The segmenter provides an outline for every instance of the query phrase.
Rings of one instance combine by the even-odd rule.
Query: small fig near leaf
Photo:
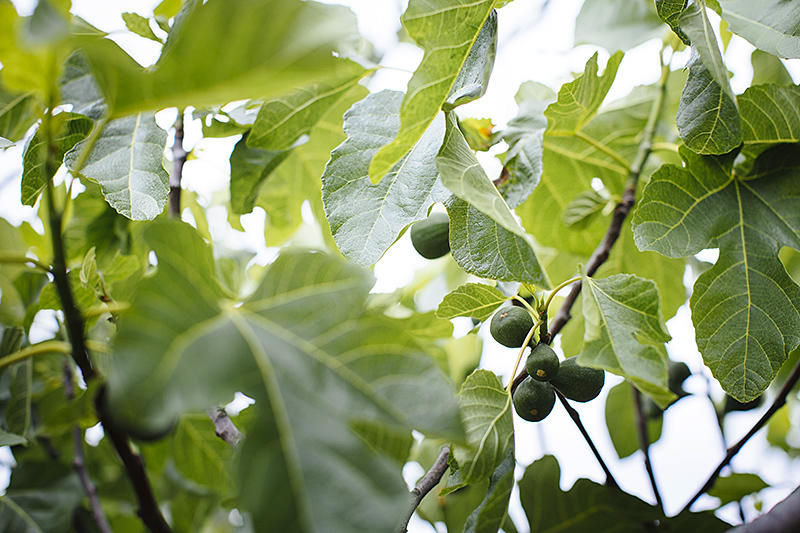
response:
[[[557,355],[549,345],[541,343],[534,347],[526,361],[526,369],[529,376],[538,381],[549,381],[556,376],[559,370],[560,363]]]
[[[560,366],[557,375],[551,381],[552,385],[567,398],[579,402],[587,402],[597,397],[601,391],[604,384],[604,370],[579,365],[577,361],[577,356],[573,356],[563,361]]]
[[[553,408],[555,401],[555,394],[553,388],[549,383],[536,381],[527,376],[519,385],[514,392],[512,400],[516,411],[519,416],[525,420],[535,422],[540,421],[550,414]]]
[[[432,214],[426,219],[415,223],[411,226],[410,235],[412,244],[417,252],[426,259],[435,259],[443,256],[450,252],[449,237],[449,219],[447,214],[437,212]]]
[[[502,345],[513,348],[521,347],[534,323],[528,311],[522,308],[513,306],[501,308],[493,317],[490,326],[490,331],[493,338]]]
[[[762,405],[763,401],[763,396],[760,396],[751,401],[742,403],[726,394],[724,408],[724,413],[727,413],[735,411],[747,411],[755,409]]]

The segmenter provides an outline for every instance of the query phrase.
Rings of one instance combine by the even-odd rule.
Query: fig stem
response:
[[[511,379],[506,387],[506,391],[510,394],[514,383],[514,376],[515,376],[525,350],[533,336],[536,330],[541,324],[544,321],[539,320],[532,326],[525,338],[518,354],[515,365],[511,374]]]
[[[581,276],[576,276],[565,281],[561,283],[552,290],[544,304],[542,309],[546,312],[549,308],[550,303],[556,294],[562,289],[571,284],[581,280]]]

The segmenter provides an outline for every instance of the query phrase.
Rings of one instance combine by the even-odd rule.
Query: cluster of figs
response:
[[[567,358],[562,362],[550,346],[544,343],[540,343],[533,347],[526,361],[525,367],[528,375],[517,387],[513,394],[513,404],[518,415],[527,421],[538,422],[547,417],[554,407],[557,390],[566,398],[579,402],[587,402],[597,397],[603,388],[605,376],[603,370],[578,365],[576,357]],[[490,326],[491,335],[498,342],[506,347],[518,348],[523,346],[534,323],[529,312],[521,307],[509,306],[499,310],[492,319]]]

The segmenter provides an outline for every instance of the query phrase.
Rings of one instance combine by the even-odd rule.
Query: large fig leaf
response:
[[[777,255],[782,245],[800,249],[800,188],[796,147],[776,146],[766,153],[775,166],[766,177],[750,180],[735,174],[733,168],[734,154],[718,157],[700,156],[683,147],[679,150],[685,166],[665,165],[655,172],[633,217],[635,241],[640,249],[657,251],[671,257],[690,256],[706,248],[720,248],[716,264],[697,279],[691,300],[692,314],[698,346],[706,363],[729,395],[742,402],[756,398],[766,389],[791,351],[800,343],[800,289],[788,275]]]
[[[131,308],[121,319],[109,381],[111,404],[121,423],[137,434],[156,434],[166,429],[181,412],[201,410],[230,400],[236,390],[255,398],[258,415],[248,428],[240,459],[242,505],[253,515],[255,529],[345,532],[370,529],[392,530],[406,506],[406,488],[392,459],[373,450],[385,450],[395,456],[399,442],[407,442],[411,428],[460,442],[465,438],[452,387],[433,362],[395,320],[368,314],[364,308],[372,277],[343,261],[319,253],[298,251],[281,254],[254,293],[242,304],[226,300],[215,279],[211,249],[189,225],[166,220],[150,225],[143,235],[158,257],[158,273],[142,282]]]

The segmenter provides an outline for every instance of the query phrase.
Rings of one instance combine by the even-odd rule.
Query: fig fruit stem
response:
[[[514,384],[514,376],[516,375],[519,365],[524,354],[525,350],[533,336],[536,330],[541,324],[544,321],[539,320],[532,326],[527,335],[521,347],[512,372],[511,377],[507,386],[506,385],[506,390],[510,395]]]
[[[549,295],[542,308],[542,309],[546,313],[552,300],[559,291],[564,288],[571,284],[581,280],[581,276],[577,276],[565,281],[561,283],[552,290]]]
[[[521,303],[521,304],[531,315],[535,319],[538,315],[535,309],[523,298],[518,295],[515,295],[511,298],[513,299]]]

